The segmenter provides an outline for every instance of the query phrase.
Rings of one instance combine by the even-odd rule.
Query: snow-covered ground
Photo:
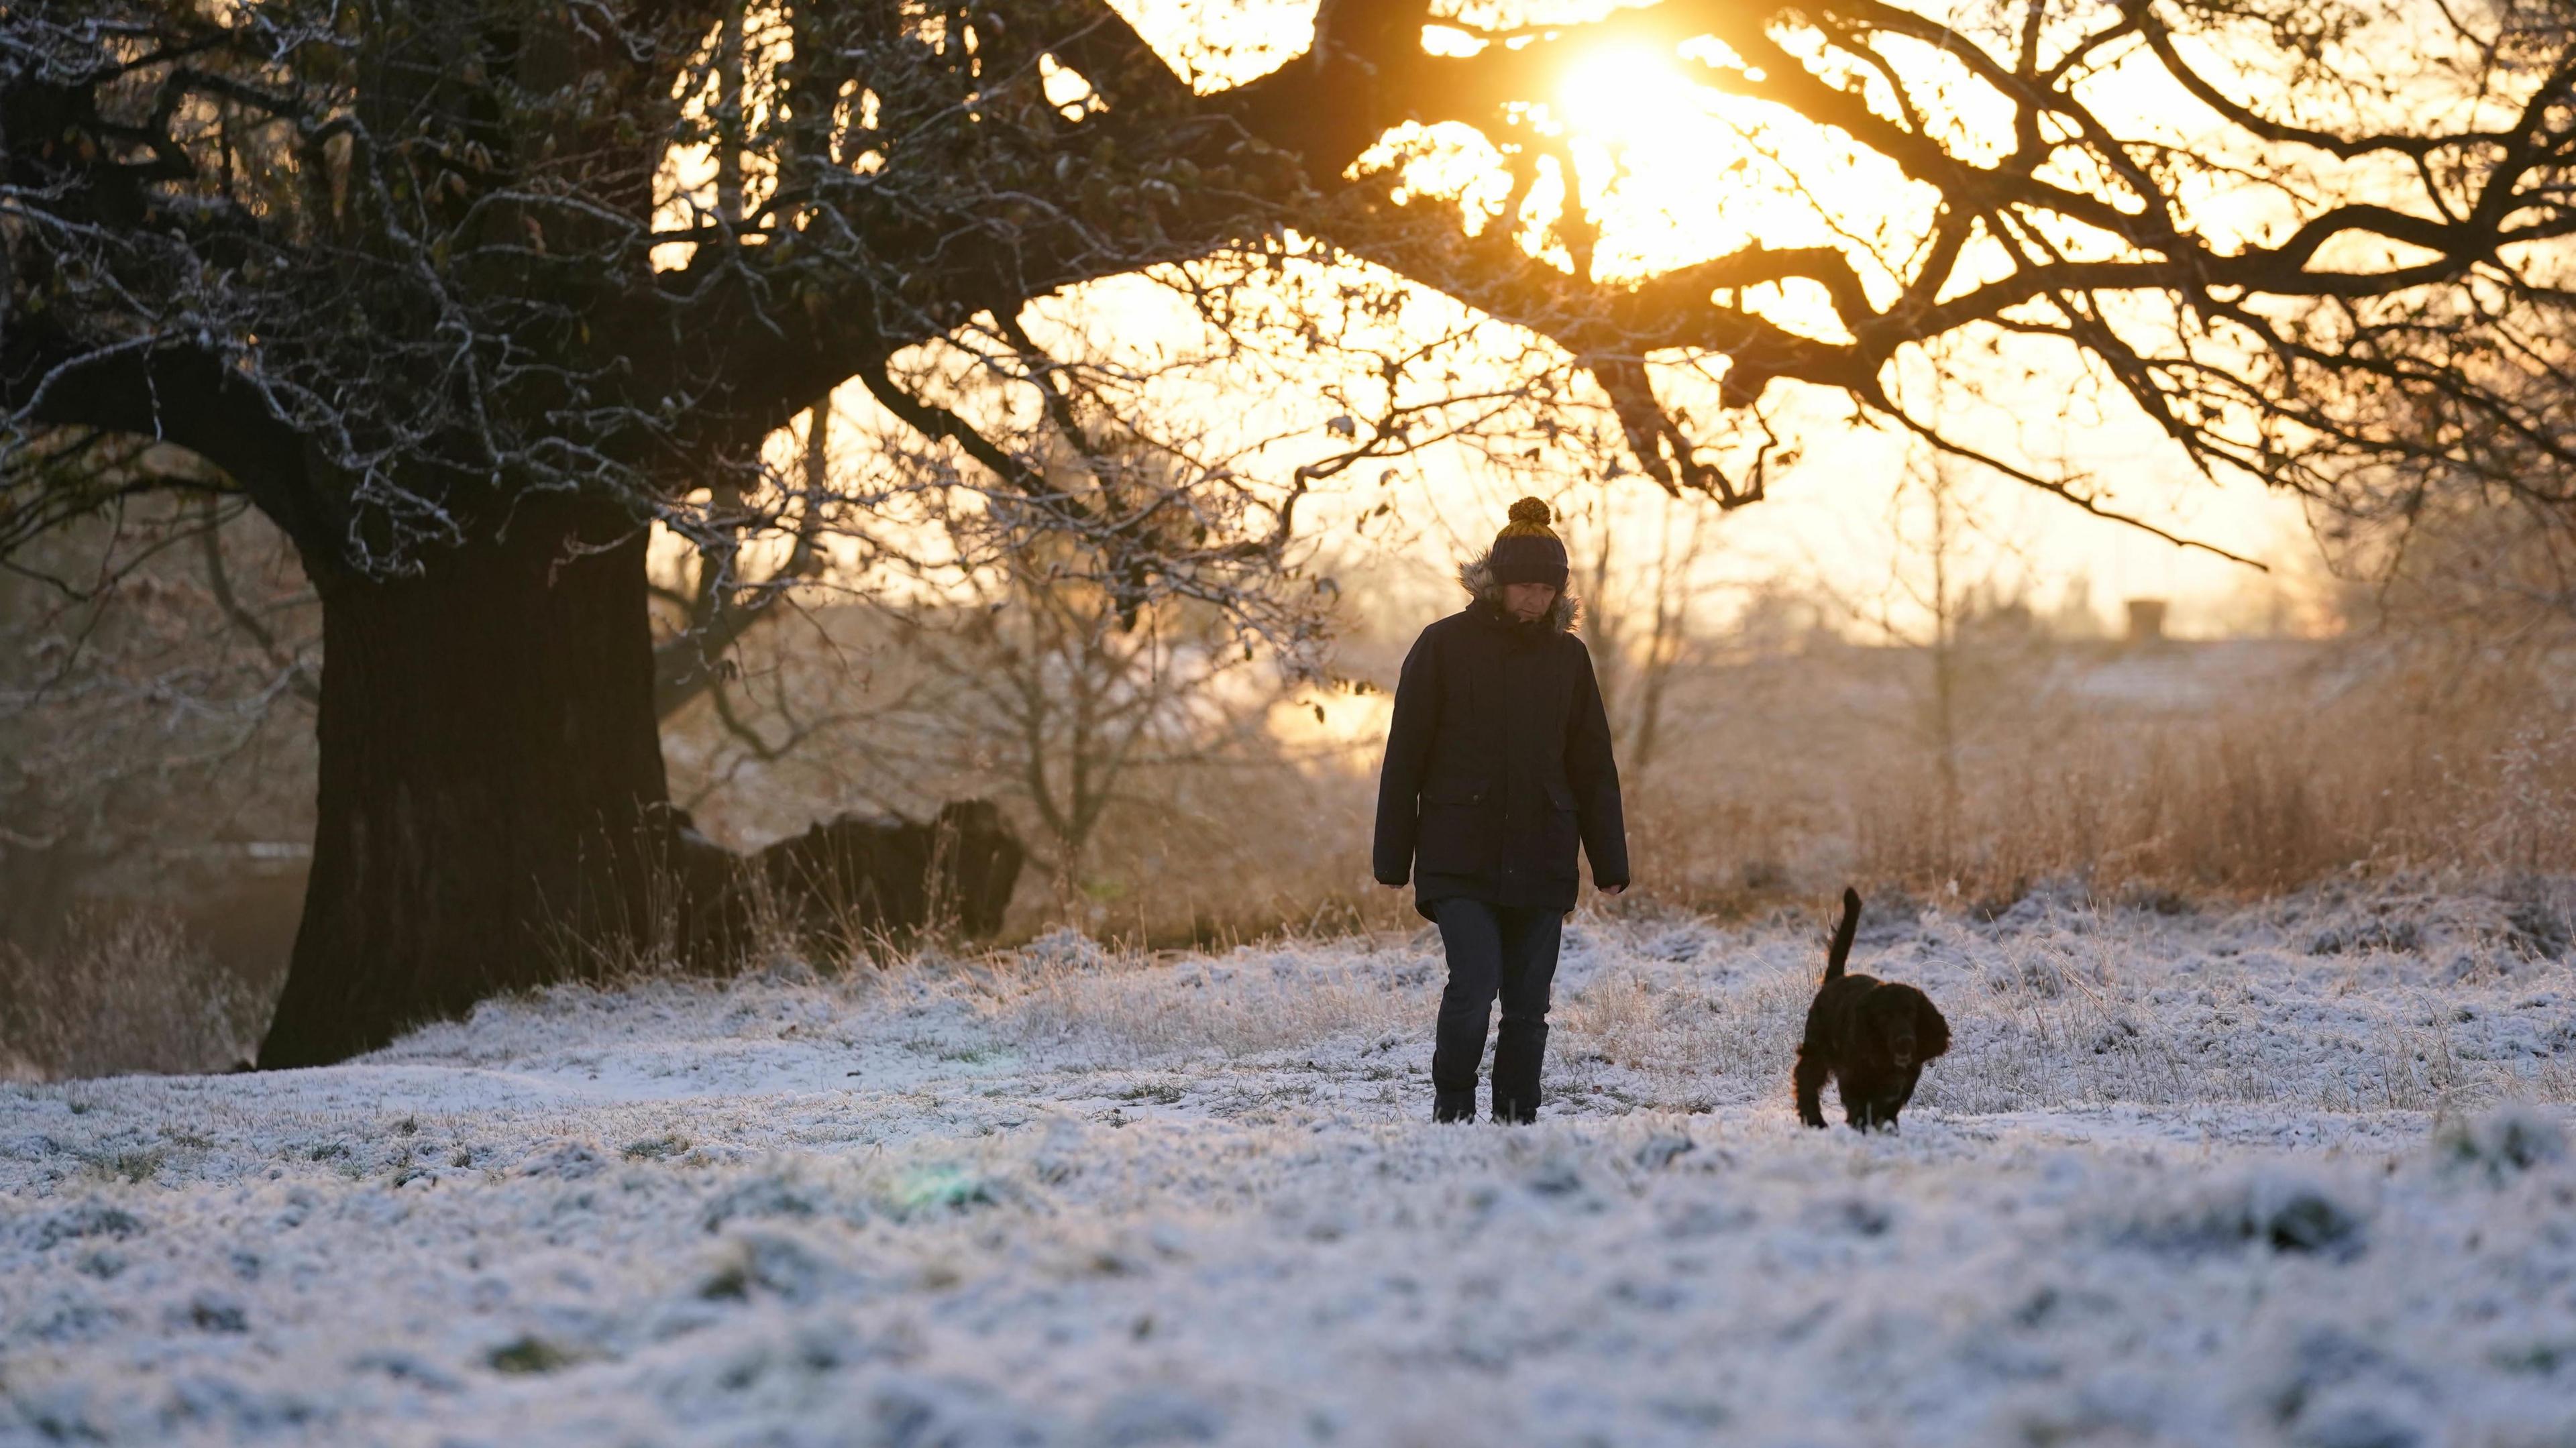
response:
[[[1786,1070],[1820,952],[1818,923],[1578,918],[1560,979],[1549,1105],[1535,1128],[1429,1126],[1424,1072],[1439,965],[1430,937],[1136,961],[1056,938],[1012,955],[819,982],[794,970],[724,988],[666,982],[497,1003],[345,1067],[274,1075],[0,1087],[0,1441],[461,1444],[1244,1445],[2279,1443],[2324,1448],[2576,1444],[2576,970],[2550,914],[2483,898],[2383,891],[2176,917],[2033,898],[1992,924],[1882,904],[1865,926],[1855,966],[1930,989],[1957,1032],[1896,1137],[1798,1129]]]

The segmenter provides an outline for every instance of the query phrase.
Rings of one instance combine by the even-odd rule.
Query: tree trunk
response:
[[[382,582],[342,576],[323,588],[325,649],[319,712],[319,799],[312,874],[284,992],[259,1057],[262,1069],[329,1063],[383,1044],[413,1024],[456,1015],[490,994],[585,973],[603,958],[597,946],[653,928],[653,907],[675,905],[654,878],[672,833],[654,703],[642,532],[608,510],[540,500],[519,507],[502,537],[435,553],[420,576]]]

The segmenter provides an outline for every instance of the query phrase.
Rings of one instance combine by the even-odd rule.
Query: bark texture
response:
[[[565,504],[523,507],[494,544],[433,554],[420,576],[377,583],[343,575],[325,589],[318,815],[312,876],[286,986],[259,1058],[264,1069],[325,1063],[379,1046],[413,1023],[457,1014],[484,996],[580,973],[566,935],[645,929],[653,902],[644,865],[668,830],[666,783],[652,703],[653,675],[641,533],[619,518]]]

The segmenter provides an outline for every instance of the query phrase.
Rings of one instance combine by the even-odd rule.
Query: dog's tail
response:
[[[1824,979],[1829,982],[1843,978],[1848,956],[1854,940],[1862,903],[1857,891],[1847,886],[1843,896],[1843,914],[1832,939]]]

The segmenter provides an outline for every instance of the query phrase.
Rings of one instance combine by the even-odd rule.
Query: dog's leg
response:
[[[1887,1110],[1887,1117],[1892,1127],[1898,1113],[1909,1103],[1919,1081],[1922,1065],[1918,1062],[1909,1066],[1898,1079]]]
[[[1801,1044],[1793,1074],[1797,1111],[1802,1124],[1815,1128],[1824,1128],[1827,1124],[1821,1109],[1821,1092],[1829,1073],[1819,1053],[1812,1052],[1807,1044]]]
[[[1837,1078],[1846,1109],[1847,1123],[1856,1130],[1867,1131],[1883,1123],[1884,1080],[1874,1072],[1846,1073]]]

